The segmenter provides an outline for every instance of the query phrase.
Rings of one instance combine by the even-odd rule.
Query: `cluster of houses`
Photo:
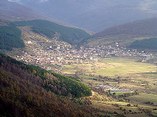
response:
[[[135,92],[129,89],[121,88],[120,88],[109,85],[105,85],[99,84],[101,85],[98,85],[94,88],[98,91],[99,89],[99,91],[110,92],[110,94],[119,93],[133,93]]]
[[[61,41],[56,38],[56,39],[49,40],[41,36],[32,34],[28,31],[26,32],[30,34],[24,34],[25,40],[25,45],[26,45],[25,49],[21,50],[21,55],[16,56],[15,58],[19,60],[23,61],[27,63],[38,65],[44,68],[51,70],[53,65],[60,65],[58,66],[69,64],[76,64],[80,63],[96,61],[100,58],[113,57],[113,56],[118,57],[130,57],[128,56],[135,57],[139,57],[144,59],[148,59],[152,57],[153,57],[153,55],[145,52],[143,51],[140,52],[136,50],[129,50],[123,47],[120,47],[119,43],[117,43],[110,45],[105,46],[89,47],[85,47],[75,48],[69,44],[65,42]]]

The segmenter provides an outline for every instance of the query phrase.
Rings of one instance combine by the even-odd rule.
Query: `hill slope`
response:
[[[111,36],[125,35],[132,36],[156,36],[157,34],[157,18],[151,18],[153,19],[149,19],[137,21],[130,23],[126,23],[128,24],[121,25],[106,29],[103,31],[99,33],[98,33],[94,35],[98,37]]]
[[[15,2],[10,2],[11,0],[10,1],[6,0],[1,0],[0,3],[0,12],[1,16],[0,14],[0,19],[9,20],[15,21],[16,20],[27,20],[40,18],[43,17],[36,12],[32,10],[32,9],[25,6],[21,4],[19,4]]]
[[[54,116],[56,117],[83,116],[92,116],[92,115],[88,113],[87,109],[82,108],[82,109],[77,105],[65,98],[60,98],[62,97],[56,96],[54,93],[46,91],[49,90],[45,87],[48,83],[52,88],[52,86],[56,87],[57,88],[54,88],[60,92],[64,92],[65,94],[67,88],[65,87],[70,87],[72,91],[74,86],[78,91],[81,86],[81,84],[80,83],[78,88],[75,80],[68,79],[68,84],[63,84],[63,82],[66,82],[66,77],[56,75],[53,75],[40,68],[36,67],[29,66],[1,54],[0,55],[0,116],[11,117],[22,117],[20,116],[32,117],[36,116],[39,117],[43,117],[45,116],[50,117]],[[53,80],[56,84],[56,85],[51,84]],[[75,94],[76,93],[80,94],[76,90]],[[64,89],[63,91],[62,87],[63,85]],[[81,90],[84,89],[82,86]]]
[[[123,43],[130,43],[134,41],[135,40],[145,38],[156,37],[157,35],[157,18],[151,18],[153,19],[149,19],[137,21],[129,23],[122,25],[117,26],[106,29],[103,31],[98,33],[93,36],[93,41],[100,41],[100,44],[102,41],[102,43],[106,41],[118,42]]]
[[[34,32],[47,36],[49,38],[54,38],[54,37],[63,41],[67,42],[71,44],[77,44],[79,43],[84,39],[88,38],[90,35],[86,32],[82,30],[77,28],[73,28],[57,24],[49,21],[43,20],[31,20],[33,21],[28,21],[14,22],[13,25],[18,26],[30,26]]]
[[[93,31],[97,32],[110,27],[113,26],[117,25],[122,24],[136,20],[144,19],[152,17],[155,17],[157,13],[156,14],[157,5],[155,0],[104,0],[77,0],[77,3],[76,0],[41,0],[33,0],[35,1],[29,0],[20,0],[21,3],[38,11],[42,12],[46,15],[52,18],[56,18],[57,19],[73,25]]]
[[[5,50],[12,50],[14,48],[23,48],[25,46],[21,36],[22,36],[21,33],[20,29],[16,28],[18,27],[12,26],[7,25],[5,26],[0,26],[0,49]]]
[[[1,20],[0,23],[0,49],[5,50],[11,50],[14,48],[24,48],[25,46],[21,32],[20,28],[18,27],[22,27],[26,26],[31,28],[31,32],[32,31],[38,34],[45,36],[50,40],[55,39],[67,42],[71,44],[77,44],[81,42],[84,39],[88,38],[90,35],[86,32],[80,29],[63,26],[49,21],[43,20],[39,20],[23,21],[13,22],[5,21]]]
[[[137,40],[135,41],[129,46],[130,48],[141,49],[153,50],[157,50],[157,38],[151,38],[149,39]]]

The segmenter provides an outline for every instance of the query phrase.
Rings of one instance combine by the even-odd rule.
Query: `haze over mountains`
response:
[[[155,17],[157,13],[157,1],[153,0],[63,0],[33,0],[35,1],[29,0],[13,0],[11,1],[16,1],[39,12],[43,13],[47,16],[64,22],[67,23],[77,26],[81,28],[85,28],[85,29],[97,32],[104,30],[106,28],[117,25],[141,19],[147,19],[145,18]]]
[[[6,0],[1,0],[0,3],[0,19],[7,20],[12,20],[10,21],[15,20],[27,20],[41,18],[43,17],[36,12],[32,10],[32,9],[25,6],[17,3],[15,2],[10,2]]]
[[[152,19],[141,20],[128,23],[121,25],[116,26],[106,29],[103,31],[96,34],[94,35],[98,37],[109,36],[113,36],[117,35],[116,36],[124,34],[125,35],[136,36],[136,37],[144,35],[142,36],[157,36],[157,18],[150,18]]]
[[[121,1],[113,0],[109,1],[105,0],[98,0],[100,1],[92,0],[85,0],[87,1],[79,0],[68,0],[64,1],[58,0],[38,0],[34,1],[28,0],[2,0],[0,3],[1,7],[0,14],[1,14],[0,19],[9,20],[25,20],[40,19],[44,19],[53,21],[64,22],[67,24],[75,26],[86,29],[92,31],[99,32],[94,35],[94,40],[92,40],[92,43],[95,43],[95,40],[98,44],[101,43],[106,42],[106,38],[112,41],[116,40],[118,42],[125,41],[127,42],[128,40],[132,42],[134,41],[134,38],[156,37],[156,29],[157,31],[156,20],[157,18],[153,18],[157,15],[157,2],[153,0],[135,0],[129,1],[119,0]],[[45,31],[45,28],[41,30],[37,33],[43,33],[49,32],[46,35],[52,36],[51,33],[54,34],[57,32],[62,36],[62,40],[67,42],[71,44],[79,44],[84,42],[82,40],[86,41],[89,37],[89,35],[85,36],[80,36],[81,32],[74,33],[72,38],[66,37],[61,35],[71,35],[72,33],[70,32],[67,33],[67,31],[63,29],[62,31],[60,30],[56,31],[56,29],[52,30],[50,29],[54,27],[49,27],[49,31]],[[44,24],[45,27],[49,26]]]
[[[147,45],[146,49],[155,49],[152,45],[156,44],[157,30],[157,18],[149,18],[151,19],[140,20],[124,24],[116,26],[114,26],[110,28],[108,28],[92,36],[93,37],[88,40],[88,45],[96,46],[98,45],[111,44],[117,42],[121,45],[123,46],[127,46],[133,43],[137,40],[141,40],[140,43],[142,43],[146,46]],[[153,38],[154,41],[150,41],[150,43],[143,43],[142,41],[146,39],[147,39],[148,42],[150,38],[151,39]],[[138,45],[138,48],[142,47],[143,49],[146,47],[141,46],[143,44],[140,44],[140,46]],[[135,46],[136,45],[130,47],[137,48],[136,46]]]

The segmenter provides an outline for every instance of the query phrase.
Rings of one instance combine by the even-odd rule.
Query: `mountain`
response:
[[[37,11],[39,11],[46,15],[46,16],[57,19],[57,20],[65,22],[91,31],[98,32],[102,30],[113,26],[118,25],[137,20],[155,17],[157,13],[157,2],[154,0],[103,0],[33,0],[35,1],[29,0],[19,0],[19,4],[20,3]]]
[[[137,40],[130,44],[129,46],[130,48],[141,49],[153,50],[157,50],[157,38],[151,38],[149,39]]]
[[[83,40],[91,36],[86,32],[80,29],[76,28],[69,27],[61,25],[45,20],[39,20],[21,21],[13,22],[5,21],[1,20],[0,31],[0,49],[5,50],[11,50],[14,48],[24,48],[25,46],[20,28],[17,27],[22,27],[26,26],[31,28],[30,30],[38,34],[45,36],[50,40],[54,40],[56,39],[61,41],[71,43],[69,44],[74,44],[74,45],[79,43]]]
[[[52,39],[56,38],[69,43],[72,44],[77,44],[81,42],[82,40],[87,38],[91,36],[85,31],[77,28],[75,28],[69,27],[57,24],[49,21],[43,20],[33,20],[31,21],[26,21],[16,22],[12,23],[12,25],[17,26],[30,26],[33,32],[35,32],[46,36],[51,39]]]
[[[2,54],[0,54],[0,116],[3,117],[31,117],[29,116],[36,117],[45,117],[43,116],[50,117],[54,116],[57,117],[70,117],[74,116],[79,117],[91,117],[93,113],[89,113],[90,111],[90,106],[88,109],[82,106],[80,108],[79,104],[73,102],[68,98],[60,96],[61,95],[65,95],[67,91],[69,96],[75,94],[79,96],[79,90],[81,95],[85,93],[87,87],[79,82],[70,78],[64,77],[60,75],[54,74],[56,73],[51,73],[38,67],[27,65],[17,61],[9,57]],[[86,95],[90,95],[90,91],[89,89],[89,94]],[[68,91],[68,87],[70,88]],[[49,90],[52,89],[54,90]]]
[[[107,41],[112,43],[113,42],[118,42],[122,44],[129,44],[133,42],[135,40],[147,39],[148,38],[157,37],[157,18],[153,18],[149,19],[136,21],[129,23],[128,23],[121,25],[116,26],[106,29],[103,31],[98,33],[93,36],[93,39],[89,40],[89,43],[94,43],[95,41],[98,45],[98,41],[101,44],[105,43]]]
[[[0,19],[7,20],[13,20],[11,21],[18,20],[27,20],[40,18],[42,17],[41,15],[30,8],[18,3],[6,0],[1,0],[0,3]]]
[[[0,26],[6,26],[9,22],[6,20],[4,20],[0,19]]]
[[[22,38],[21,32],[20,29],[16,28],[18,27],[7,25],[2,26],[4,25],[0,26],[0,49],[5,50],[12,50],[14,48],[23,48],[25,46],[23,41]]]
[[[94,35],[97,37],[101,37],[108,36],[123,35],[121,34],[127,35],[134,36],[132,35],[139,36],[148,36],[146,35],[150,36],[153,35],[151,36],[156,36],[157,34],[157,18],[152,18],[150,19],[142,20],[129,23],[117,26],[116,26],[106,29],[103,31]]]

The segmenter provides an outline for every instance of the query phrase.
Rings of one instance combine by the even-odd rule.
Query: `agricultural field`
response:
[[[138,62],[134,59],[122,58],[107,58],[105,59],[101,59],[97,61],[90,63],[74,64],[68,65],[64,65],[62,69],[62,73],[68,75],[74,75],[78,77],[84,82],[93,86],[96,86],[102,84],[107,84],[112,86],[115,87],[123,88],[133,90],[137,90],[141,92],[143,92],[152,93],[157,92],[157,66],[153,64]]]
[[[155,106],[156,105],[157,107],[157,95],[156,94],[152,94],[140,93],[142,94],[131,96],[127,99],[129,99],[139,103],[143,103],[148,104],[146,103],[151,104],[153,105],[153,102]]]
[[[156,116],[157,114],[157,110],[156,112],[157,106],[157,66],[153,64],[139,62],[135,59],[123,58],[107,58],[105,59],[101,59],[97,61],[90,63],[74,64],[68,65],[64,65],[61,72],[67,75],[73,75],[77,76],[80,80],[89,85],[95,92],[93,96],[90,99],[94,107],[101,109],[108,112],[113,114],[114,113],[120,115],[118,116],[123,115],[127,117],[133,117],[131,116],[137,117],[141,116],[142,117]]]
[[[92,63],[75,64],[69,65],[64,65],[62,72],[65,74],[76,74],[74,73],[79,72],[86,75],[90,75],[99,76],[97,75],[106,76],[111,76],[109,77],[118,76],[129,76],[127,75],[138,73],[153,72],[157,71],[157,70],[156,66],[151,64],[138,62],[137,61],[132,59],[114,58],[105,58],[107,59],[102,59]]]
[[[92,96],[89,97],[90,101],[91,99],[92,105],[95,108],[97,108],[101,110],[106,112],[108,116],[113,117],[148,117],[147,113],[144,112],[139,105],[131,104],[130,102],[120,101],[115,99],[111,97],[109,97],[105,95],[101,95],[95,92],[94,92]],[[149,108],[148,110],[153,110],[154,115],[155,113],[155,112],[152,107],[151,109]]]

